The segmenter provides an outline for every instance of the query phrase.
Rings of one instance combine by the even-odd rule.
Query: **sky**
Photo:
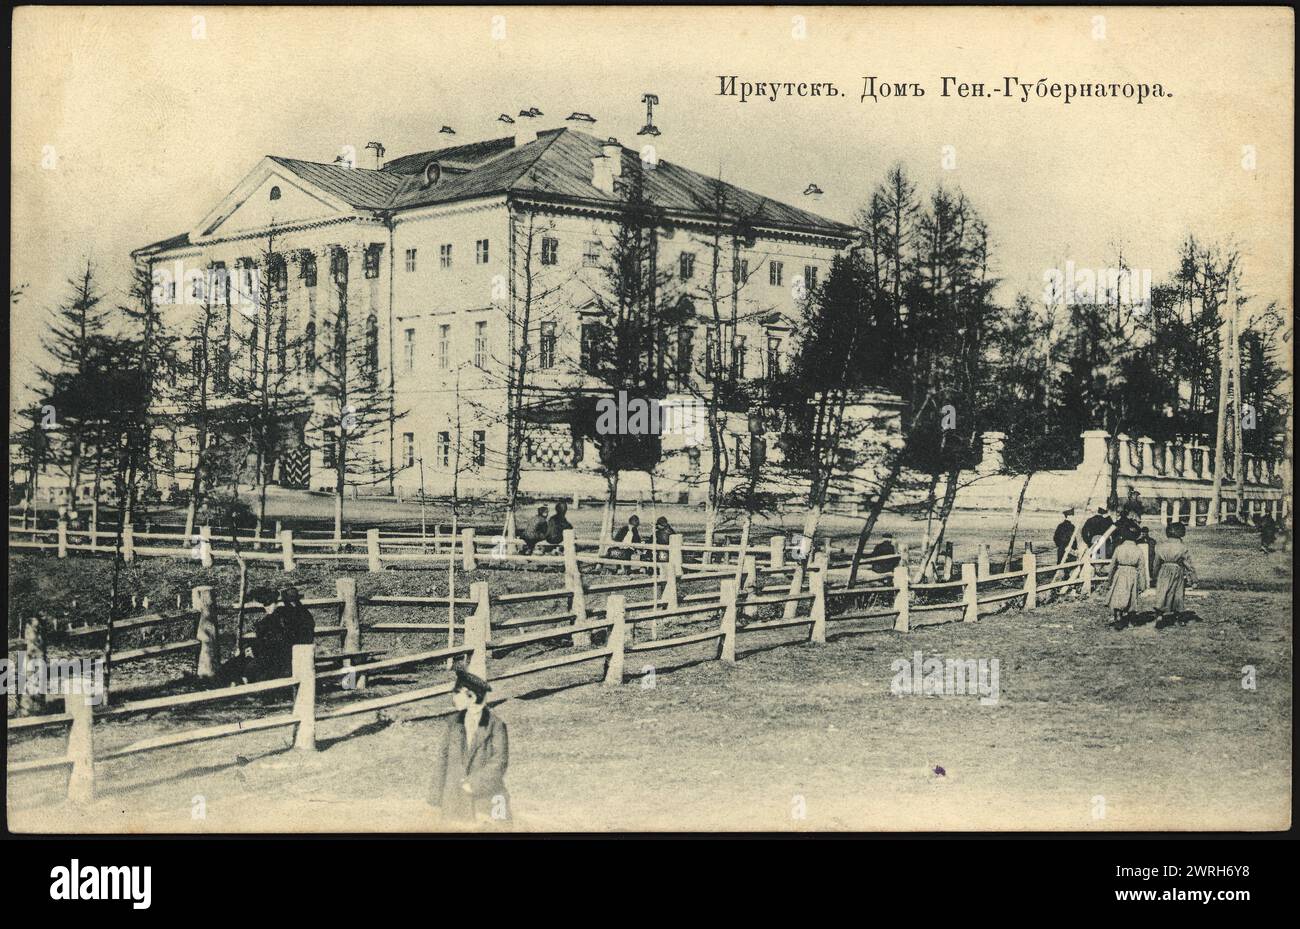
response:
[[[13,28],[11,284],[25,289],[11,313],[11,398],[23,398],[48,312],[67,292],[66,280],[91,258],[110,304],[124,302],[132,248],[189,230],[268,153],[331,163],[343,146],[352,146],[365,166],[365,143],[381,140],[390,158],[447,144],[440,126],[453,126],[458,144],[503,135],[496,116],[536,105],[555,126],[573,110],[597,116],[593,131],[633,145],[645,116],[642,94],[656,93],[659,157],[848,222],[889,168],[900,161],[925,195],[938,184],[963,191],[992,229],[999,300],[1040,295],[1050,269],[1110,267],[1119,248],[1130,266],[1167,278],[1185,235],[1233,244],[1243,255],[1246,293],[1291,312],[1295,25],[1290,9],[1203,8],[1166,9],[760,8],[200,8],[19,8]],[[1002,97],[1005,75],[1033,82],[1161,84],[1169,96],[1147,100]],[[743,81],[832,82],[841,95],[748,100],[718,94],[721,74]],[[926,95],[861,100],[868,74],[882,81],[920,84]],[[943,76],[985,84],[986,97],[942,96]],[[816,204],[801,194],[811,182],[826,192]]]

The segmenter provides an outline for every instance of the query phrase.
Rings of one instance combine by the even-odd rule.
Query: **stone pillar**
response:
[[[1119,468],[1118,473],[1122,476],[1134,476],[1137,472],[1133,464],[1130,447],[1131,437],[1122,433],[1117,436],[1117,453],[1119,457]]]
[[[1154,441],[1149,437],[1139,437],[1140,453],[1140,470],[1145,475],[1151,475],[1155,473]]]
[[[1087,473],[1104,473],[1107,469],[1107,442],[1110,434],[1104,430],[1089,430],[1081,433],[1083,444],[1083,461],[1079,469]]]

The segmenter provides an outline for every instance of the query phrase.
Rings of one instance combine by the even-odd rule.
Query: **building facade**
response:
[[[154,271],[155,295],[178,328],[211,290],[214,268],[228,275],[217,296],[220,336],[243,351],[258,343],[307,403],[291,425],[288,448],[272,466],[273,479],[283,485],[315,489],[334,488],[337,463],[310,420],[320,413],[321,359],[337,342],[335,326],[346,319],[348,343],[363,346],[391,397],[391,417],[365,439],[379,490],[498,495],[505,489],[510,384],[527,358],[522,380],[529,420],[522,453],[521,492],[603,494],[604,484],[593,443],[579,435],[561,399],[584,385],[584,361],[629,183],[655,208],[654,259],[663,298],[685,314],[665,346],[680,392],[663,400],[675,426],[665,431],[663,463],[655,478],[660,499],[700,498],[710,466],[710,444],[698,418],[699,374],[727,364],[743,379],[760,378],[788,359],[797,337],[800,301],[852,242],[852,228],[569,127],[415,153],[372,168],[267,157],[191,231],[132,253]],[[751,435],[746,414],[738,410],[727,421],[731,473],[742,465]],[[268,294],[280,323],[249,334]],[[177,443],[176,481],[182,483],[194,448],[183,439]],[[650,489],[650,475],[625,474],[628,492]]]

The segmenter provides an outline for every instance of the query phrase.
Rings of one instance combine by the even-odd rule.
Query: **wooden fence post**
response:
[[[775,535],[770,540],[769,568],[774,571],[781,570],[784,568],[784,553],[787,542],[787,538],[782,535]]]
[[[214,563],[211,541],[211,527],[207,525],[200,527],[199,552],[201,565],[206,568],[212,567]]]
[[[471,596],[477,603],[476,609],[466,620],[464,644],[472,650],[467,662],[468,671],[487,681],[487,643],[489,636],[490,614],[490,600],[486,582],[476,582],[471,585]]]
[[[382,571],[382,564],[380,554],[379,528],[371,528],[367,530],[367,542],[368,570],[371,572],[378,572]]]
[[[90,701],[92,686],[89,681],[82,680],[79,694],[73,691],[77,689],[71,681],[65,681],[61,688],[64,698],[64,709],[72,718],[68,741],[68,756],[71,761],[71,768],[67,790],[67,799],[74,803],[87,803],[94,799],[94,762],[93,707]]]
[[[720,583],[720,590],[721,600],[724,606],[721,627],[723,634],[719,649],[719,660],[734,664],[736,660],[735,653],[737,615],[737,586],[735,580],[725,579]]]
[[[668,561],[669,569],[675,577],[679,577],[683,574],[682,559],[682,536],[677,533],[672,533],[669,539]]]
[[[122,555],[125,562],[130,563],[134,561],[135,554],[134,537],[134,530],[132,525],[128,524],[123,526],[122,539]]]
[[[745,555],[743,561],[743,570],[740,590],[749,592],[751,596],[761,596],[756,560],[753,555]],[[745,616],[750,619],[757,615],[758,606],[748,606],[745,610]]]
[[[66,519],[61,516],[58,520],[57,525],[57,558],[64,559],[68,557],[68,524]]]
[[[192,588],[192,607],[199,613],[195,637],[200,642],[197,662],[196,673],[200,679],[210,679],[215,677],[220,666],[220,649],[218,623],[212,587],[205,585]]]
[[[670,570],[664,573],[662,597],[668,610],[676,610],[680,605],[677,579]]]
[[[909,616],[910,594],[909,569],[906,565],[900,564],[893,571],[893,584],[896,589],[894,601],[894,608],[898,613],[895,624],[895,631],[905,633],[910,632],[910,620]]]
[[[574,614],[574,625],[584,625],[587,621],[587,614],[585,602],[585,592],[581,572],[577,559],[576,542],[574,530],[566,528],[563,532],[563,551],[566,587],[571,593],[571,610]],[[591,632],[580,632],[572,636],[572,644],[576,647],[591,647]]]
[[[625,614],[625,597],[614,594],[606,598],[606,619],[612,623],[608,633],[607,644],[610,650],[604,681],[605,686],[618,686],[622,684],[624,674],[626,625]]]
[[[293,678],[297,683],[293,709],[293,714],[297,721],[294,748],[303,751],[316,751],[315,728],[316,679],[314,658],[315,644],[300,644],[292,646],[292,668]]]
[[[1024,584],[1025,598],[1023,609],[1027,611],[1035,609],[1037,605],[1037,565],[1036,556],[1032,550],[1027,548],[1022,557],[1022,570],[1026,571]]]
[[[473,571],[477,569],[475,546],[475,531],[473,527],[467,527],[462,530],[462,568],[466,571]]]
[[[829,555],[821,554],[809,575],[809,588],[814,597],[811,608],[810,614],[813,620],[810,632],[810,642],[821,644],[826,643],[826,610],[825,583],[826,573],[829,566]]]
[[[20,714],[43,708],[46,702],[45,688],[37,685],[46,679],[47,657],[43,623],[39,617],[30,617],[24,624],[25,651],[21,659],[24,663],[25,684],[18,694],[18,707]]]
[[[990,575],[990,558],[989,547],[987,543],[979,542],[977,548],[977,565],[978,577],[985,578]]]
[[[294,544],[293,535],[291,530],[281,530],[279,534],[281,543],[282,567],[284,572],[293,572],[296,568],[296,564],[294,554]]]
[[[963,603],[964,607],[963,622],[977,622],[979,615],[977,571],[976,565],[972,563],[963,563],[961,573],[963,584]]]
[[[352,578],[336,578],[336,595],[342,604],[340,614],[341,622],[344,632],[342,650],[346,652],[355,652],[361,650],[361,625],[356,580]]]
[[[799,561],[794,564],[792,573],[793,577],[788,592],[788,596],[795,596],[802,593],[805,571],[805,562]],[[784,607],[783,618],[791,619],[797,616],[798,602],[787,602]]]

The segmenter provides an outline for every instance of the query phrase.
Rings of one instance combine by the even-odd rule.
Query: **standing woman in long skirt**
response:
[[[1167,613],[1177,615],[1183,611],[1185,586],[1196,582],[1195,573],[1189,549],[1183,540],[1186,533],[1185,523],[1177,522],[1169,525],[1166,531],[1167,538],[1156,546],[1154,554],[1156,570],[1156,601],[1155,610],[1158,622]]]
[[[1128,615],[1136,610],[1138,605],[1138,596],[1144,588],[1144,573],[1141,566],[1146,553],[1136,542],[1134,533],[1126,527],[1118,527],[1114,533],[1120,537],[1114,552],[1111,572],[1108,603],[1113,612],[1113,623],[1118,624],[1127,619]]]

